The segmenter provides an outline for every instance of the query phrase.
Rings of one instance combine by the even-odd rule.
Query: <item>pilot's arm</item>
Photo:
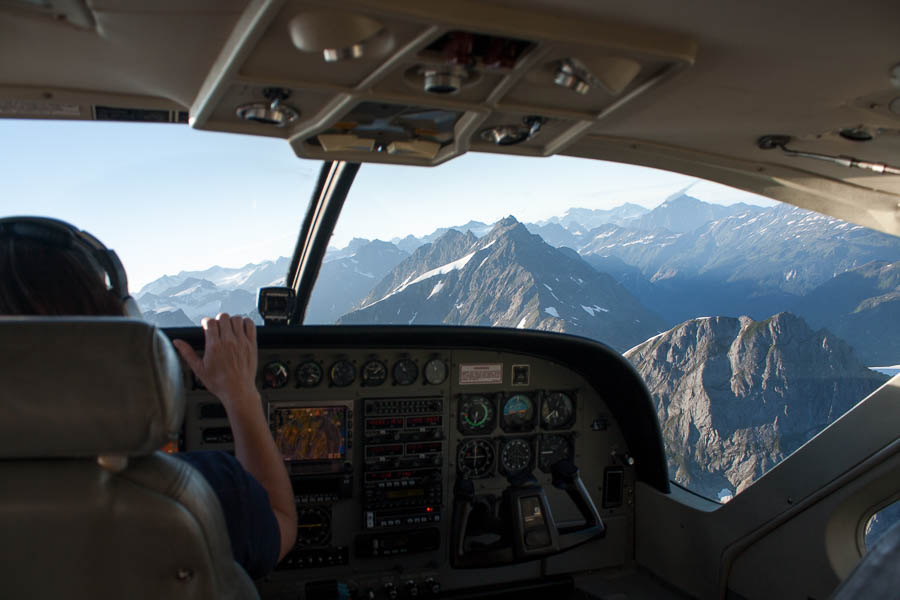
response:
[[[261,399],[255,385],[257,361],[256,327],[249,318],[233,317],[223,313],[212,319],[207,318],[202,321],[205,337],[205,347],[202,359],[185,341],[175,339],[173,343],[183,358],[209,391],[218,397],[224,405],[233,433],[236,458],[247,472],[254,476],[267,492],[272,510],[278,523],[281,539],[279,560],[287,554],[294,545],[297,529],[297,518],[294,496],[284,463],[271,435],[262,408]]]

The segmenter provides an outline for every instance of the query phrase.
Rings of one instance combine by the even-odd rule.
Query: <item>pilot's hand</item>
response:
[[[252,319],[220,313],[215,319],[204,318],[201,323],[205,338],[205,347],[202,359],[184,340],[174,340],[173,344],[186,362],[208,390],[219,398],[230,413],[234,404],[258,397],[255,382],[257,363],[256,338],[256,328]]]

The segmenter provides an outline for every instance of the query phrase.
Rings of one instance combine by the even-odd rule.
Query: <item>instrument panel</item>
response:
[[[633,559],[633,494],[635,475],[625,438],[600,390],[564,364],[519,353],[453,348],[265,348],[260,349],[258,383],[269,424],[290,475],[299,512],[297,545],[261,587],[265,597],[308,597],[322,581],[336,581],[349,595],[367,600],[408,598],[590,569],[628,566]],[[531,558],[511,551],[495,565],[489,562],[503,552],[484,550],[510,543],[509,501],[523,489],[538,490],[543,500],[523,499],[520,503],[562,532],[586,521],[565,491],[554,486],[554,466],[573,463],[605,527],[604,534],[563,552],[549,542]],[[218,401],[189,377],[184,450],[232,450],[233,445],[225,413]],[[476,560],[459,558],[469,552]]]

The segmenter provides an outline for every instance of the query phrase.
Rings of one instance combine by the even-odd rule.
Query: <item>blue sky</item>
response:
[[[290,255],[321,162],[298,159],[284,140],[196,131],[182,125],[0,120],[0,215],[31,214],[61,218],[91,232],[120,254],[134,291],[161,275],[218,265],[235,266]],[[561,214],[569,207],[610,208],[629,201],[651,207],[695,180],[682,175],[638,167],[563,157],[537,159],[472,153],[435,168],[362,165],[331,244],[342,247],[353,237],[391,239],[409,234],[424,235],[439,227],[461,224],[473,219],[491,222],[510,214],[523,221],[535,221]],[[702,181],[690,190],[692,195],[709,202],[728,204],[739,201],[771,205],[768,199]]]

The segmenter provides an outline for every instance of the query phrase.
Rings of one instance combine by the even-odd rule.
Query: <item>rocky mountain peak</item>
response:
[[[862,366],[848,344],[826,330],[812,331],[802,319],[786,311],[759,322],[746,317],[706,317],[691,319],[633,348],[625,354],[647,383],[655,402],[669,458],[670,476],[694,490],[713,497],[723,489],[739,492],[879,386],[886,378]]]

